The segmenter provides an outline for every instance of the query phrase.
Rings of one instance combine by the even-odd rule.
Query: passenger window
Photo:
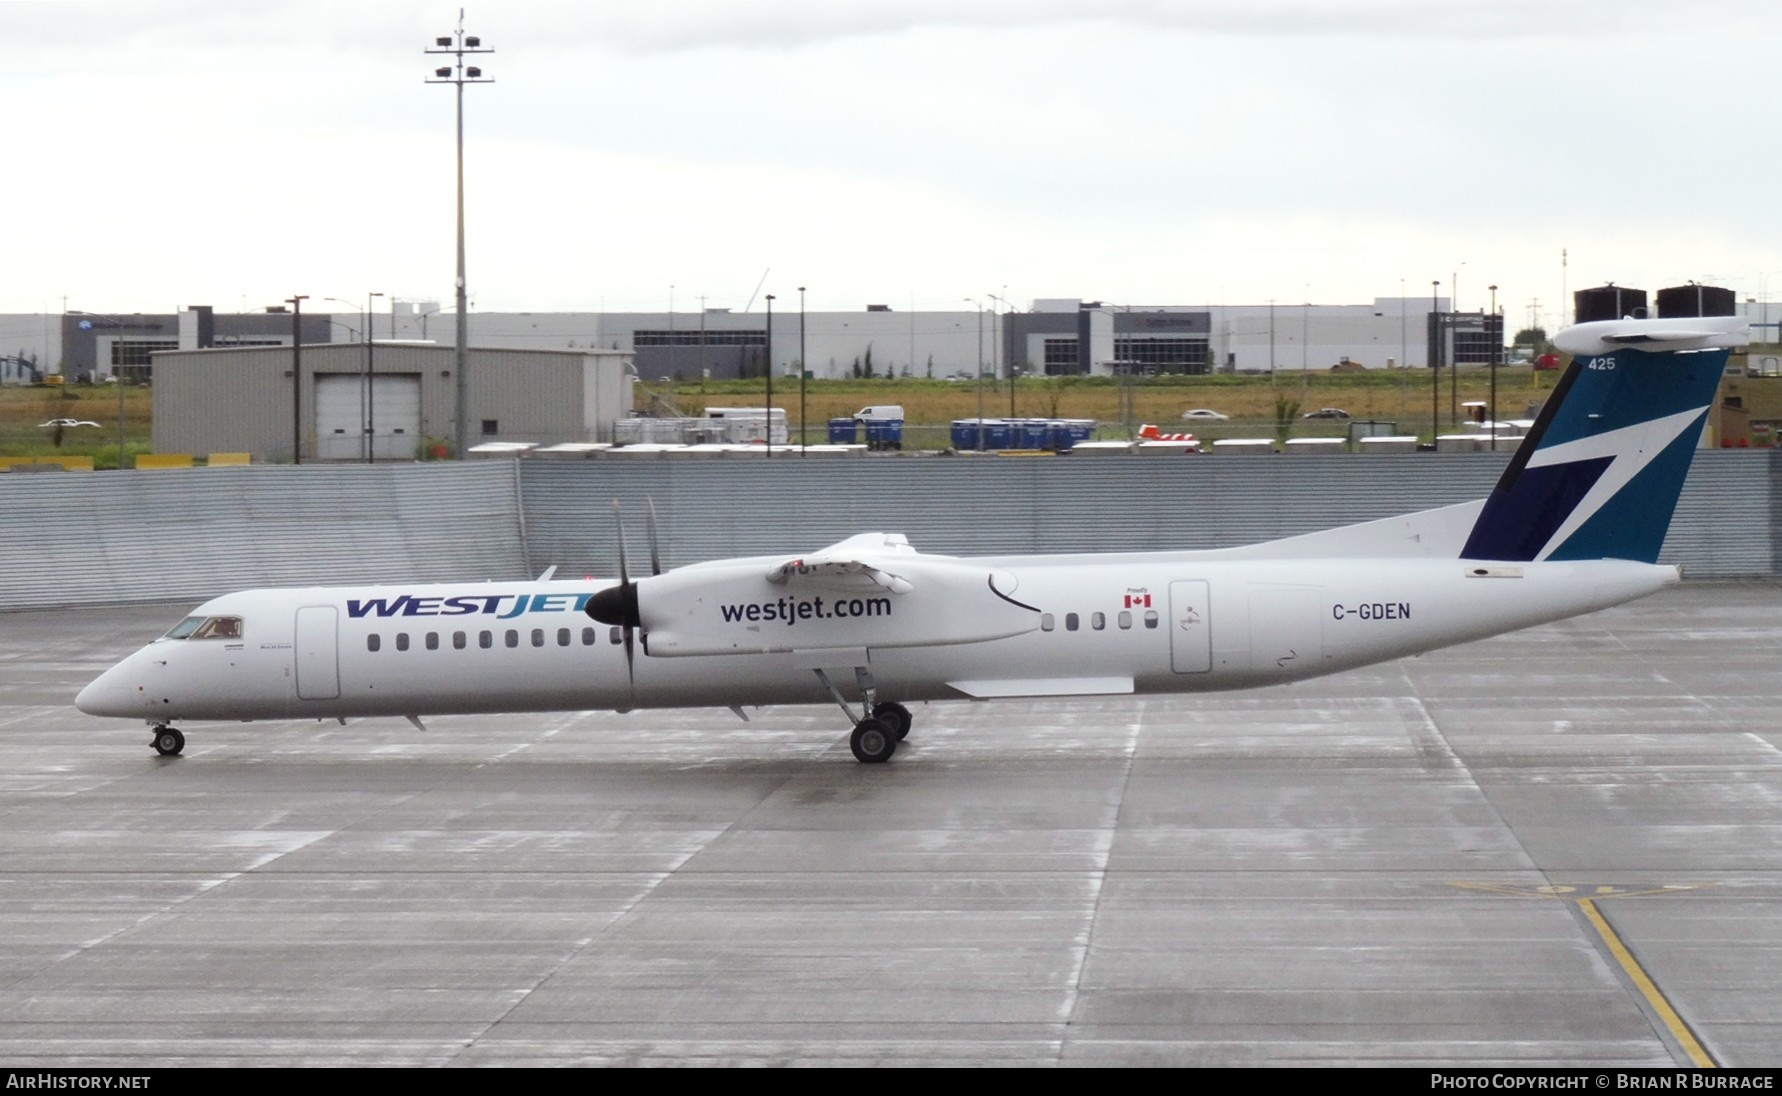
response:
[[[560,647],[567,647],[571,645],[572,638],[570,629],[566,628],[560,628],[558,632],[557,642]]]
[[[610,644],[617,645],[622,643],[622,629],[618,626],[613,626],[610,630]]]
[[[1097,631],[1104,630],[1106,625],[1106,617],[1104,613],[1100,612],[1096,612],[1091,615],[1091,625],[1092,629]]]
[[[584,627],[582,631],[582,644],[585,646],[593,646],[597,641],[597,631],[592,627]]]
[[[1055,618],[1053,614],[1049,613],[1042,613],[1041,620],[1041,627],[1042,631],[1049,632],[1055,630]]]
[[[439,637],[438,633],[428,632],[425,638],[425,646],[427,650],[437,650],[439,646]]]
[[[482,630],[479,634],[479,646],[483,649],[490,649],[493,645],[493,635],[491,631],[487,630]]]
[[[376,652],[380,650],[381,644],[381,638],[379,634],[374,633],[367,635],[367,649],[371,652]]]
[[[398,633],[395,637],[395,646],[398,651],[407,651],[409,648],[409,637],[407,633]]]
[[[1122,610],[1118,615],[1117,619],[1118,627],[1123,630],[1131,629],[1133,621],[1131,612]]]
[[[1066,614],[1065,619],[1065,626],[1067,631],[1075,631],[1079,629],[1079,617],[1075,612]]]
[[[534,628],[531,633],[531,642],[533,647],[543,647],[545,644],[545,635],[544,630]]]
[[[1154,610],[1146,610],[1144,617],[1145,627],[1148,629],[1156,629],[1159,625],[1159,614]]]
[[[465,632],[461,631],[457,631],[453,633],[453,648],[460,650],[465,649],[467,645],[467,636]]]
[[[505,633],[505,643],[508,648],[516,648],[519,644],[519,635],[517,631],[509,628]]]

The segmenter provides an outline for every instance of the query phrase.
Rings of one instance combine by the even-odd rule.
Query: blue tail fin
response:
[[[1481,510],[1461,558],[1498,561],[1573,560],[1611,558],[1655,563],[1731,348],[1748,343],[1747,322],[1730,317],[1665,320],[1616,320],[1578,325],[1560,332],[1554,342],[1575,358]]]

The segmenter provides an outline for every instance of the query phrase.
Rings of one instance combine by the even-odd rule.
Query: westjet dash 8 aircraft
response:
[[[727,559],[661,572],[651,533],[651,575],[630,579],[621,545],[618,580],[253,590],[215,598],[82,689],[75,703],[86,714],[145,719],[163,756],[184,749],[176,721],[403,716],[530,711],[764,705],[836,702],[854,725],[850,746],[860,762],[886,762],[910,728],[909,701],[1146,694],[1244,688],[1305,679],[1588,613],[1646,595],[1680,580],[1680,569],[1655,563],[1730,349],[1748,343],[1747,324],[1732,317],[1603,321],[1570,327],[1554,341],[1575,358],[1488,499],[1235,549],[962,558],[919,553],[901,534],[862,533],[813,554]]]

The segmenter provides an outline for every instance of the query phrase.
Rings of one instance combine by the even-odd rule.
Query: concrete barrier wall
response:
[[[610,502],[622,500],[632,568],[648,569],[644,501],[654,501],[666,567],[733,555],[807,552],[861,531],[903,531],[924,552],[959,554],[1212,548],[1243,544],[1479,498],[1488,493],[1508,458],[1500,454],[1370,454],[1306,461],[1283,457],[1035,459],[921,457],[849,460],[594,460],[234,468],[0,476],[0,610],[159,600],[196,600],[243,588],[340,583],[513,580],[557,565],[564,576],[616,574],[617,534]],[[1710,451],[1698,454],[1662,556],[1697,578],[1773,578],[1782,526],[1782,460],[1773,452]]]
[[[625,512],[630,560],[645,559],[644,500],[658,510],[660,545],[666,567],[734,555],[808,552],[862,531],[904,532],[923,551],[952,554],[1200,549],[1236,546],[1481,498],[1488,494],[1509,459],[1507,454],[1380,453],[1301,460],[1280,455],[1056,458],[933,457],[836,461],[679,461],[663,460],[524,462],[522,478],[530,569],[559,565],[565,573],[615,574],[617,551],[611,500],[619,499]],[[1703,451],[1693,465],[1661,559],[1686,564],[1691,577],[1768,577],[1775,574],[1777,460],[1768,452]]]
[[[338,583],[515,579],[525,574],[516,467],[507,464],[401,464],[362,466],[262,466],[0,476],[0,610],[95,604],[118,601],[200,600],[234,589]]]

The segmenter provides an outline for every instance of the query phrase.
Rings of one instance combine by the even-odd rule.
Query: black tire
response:
[[[884,722],[892,728],[900,742],[908,737],[914,719],[909,709],[899,703],[886,701],[877,704],[872,711],[872,716]]]
[[[851,737],[851,749],[858,762],[869,764],[883,763],[889,760],[896,751],[898,741],[894,728],[884,721],[876,718],[867,718],[856,725]]]
[[[185,744],[183,733],[173,727],[163,727],[156,730],[152,744],[154,749],[162,756],[177,756],[182,752]]]

